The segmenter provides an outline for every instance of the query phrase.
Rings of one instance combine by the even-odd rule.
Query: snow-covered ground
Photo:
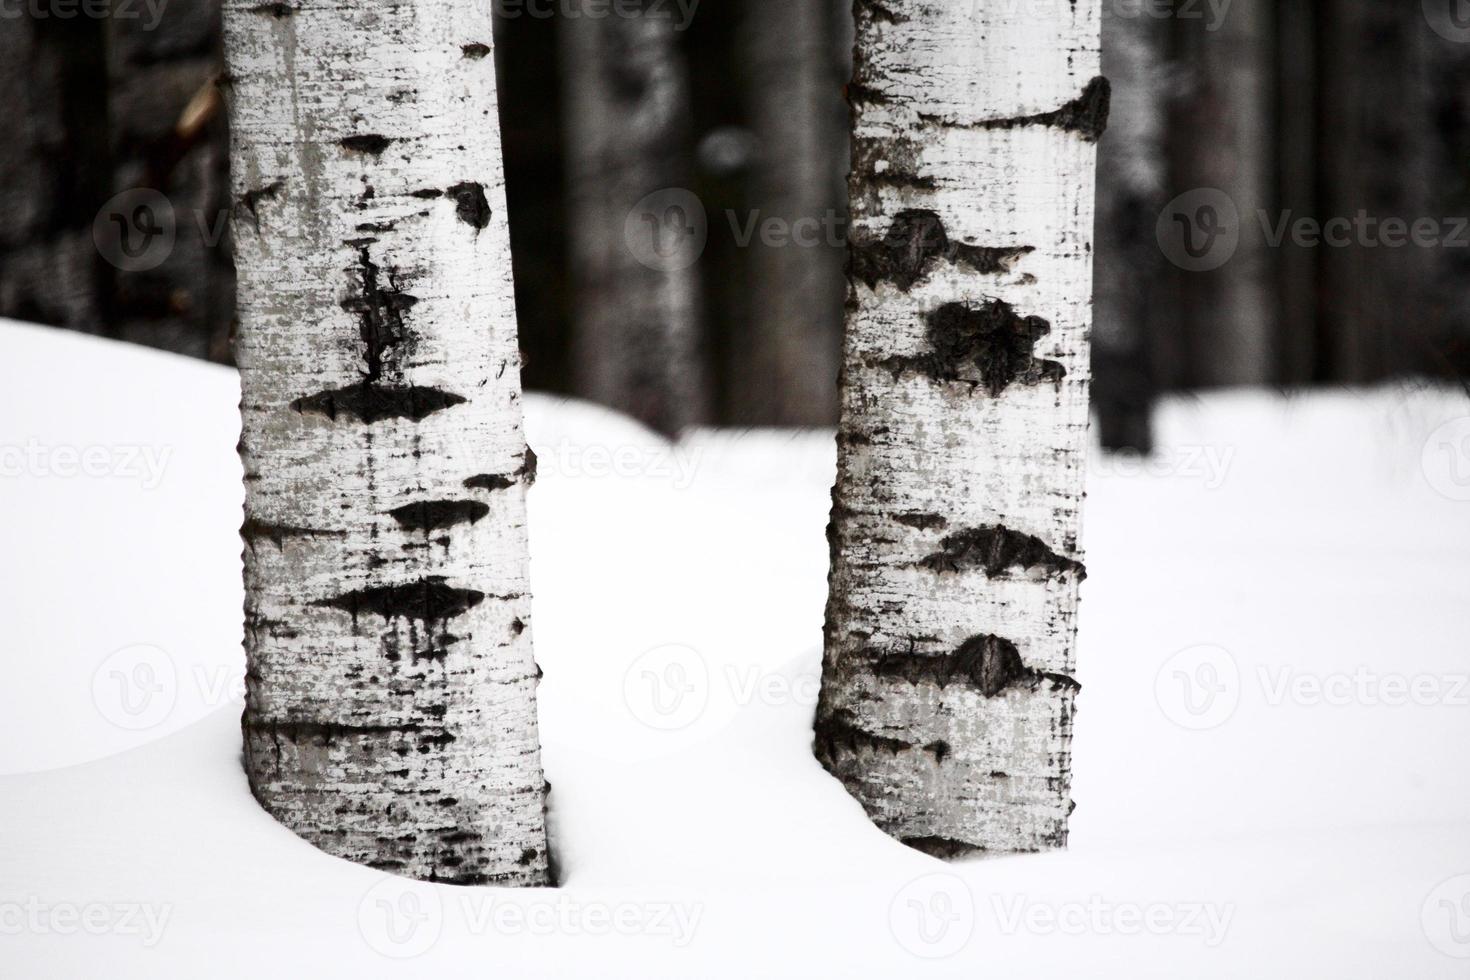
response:
[[[808,734],[818,671],[833,446],[830,433],[702,432],[673,447],[627,420],[582,404],[529,397],[529,436],[542,464],[531,512],[542,723],[561,888],[519,892],[410,884],[324,856],[273,823],[251,800],[239,763],[240,608],[235,376],[223,369],[55,331],[4,323],[0,328],[0,857],[0,975],[7,977],[855,977],[1466,978],[1470,961],[1470,401],[1451,392],[1387,390],[1294,397],[1234,392],[1166,405],[1157,460],[1098,460],[1088,499],[1073,845],[1068,853],[942,864],[884,838],[811,758]]]

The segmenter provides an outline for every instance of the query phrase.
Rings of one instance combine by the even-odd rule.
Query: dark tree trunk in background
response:
[[[228,211],[228,130],[213,83],[222,68],[219,0],[168,4],[156,26],[150,27],[152,17],[107,20],[108,79],[111,95],[109,130],[115,160],[114,189],[153,188],[163,193],[172,206],[175,238],[171,251],[155,268],[122,270],[116,274],[114,333],[121,338],[213,360],[229,360],[234,285],[226,218]]]
[[[69,20],[25,16],[6,20],[0,32],[0,79],[8,104],[0,128],[0,315],[92,332],[103,332],[111,277],[93,242],[92,227],[96,213],[110,195],[107,144],[107,82],[103,56],[103,24],[84,18]]]
[[[636,18],[617,15],[568,17],[562,24],[562,60],[567,97],[566,144],[573,286],[576,292],[572,350],[575,393],[628,414],[670,435],[709,418],[709,391],[701,358],[700,297],[697,263],[691,259],[699,244],[698,227],[704,220],[693,193],[688,77],[678,48],[674,8],[661,6]]]
[[[1319,125],[1323,219],[1352,220],[1362,211],[1379,222],[1391,217],[1410,223],[1429,214],[1424,171],[1429,126],[1425,95],[1419,73],[1429,30],[1420,4],[1392,4],[1369,0],[1328,0],[1317,7],[1324,77]],[[1410,245],[1394,248],[1371,245],[1355,231],[1352,245],[1322,249],[1322,316],[1328,328],[1325,373],[1338,382],[1361,383],[1408,372],[1424,361],[1429,342],[1423,317],[1404,316],[1405,302],[1426,297],[1430,265],[1427,250]],[[1376,240],[1381,228],[1366,230]]]
[[[1263,384],[1275,381],[1276,345],[1275,256],[1267,245],[1256,213],[1272,207],[1273,189],[1270,38],[1273,7],[1270,0],[1235,0],[1223,17],[1173,18],[1175,58],[1193,69],[1190,75],[1180,77],[1185,89],[1172,108],[1169,127],[1175,193],[1199,189],[1219,190],[1230,198],[1240,215],[1239,246],[1230,260],[1212,271],[1180,273],[1181,304],[1176,331],[1161,332],[1156,362],[1162,366],[1162,383],[1170,388]]]
[[[1148,451],[1151,446],[1150,415],[1154,395],[1153,336],[1172,327],[1173,319],[1164,272],[1165,261],[1156,238],[1156,223],[1167,198],[1166,112],[1169,75],[1165,54],[1166,28],[1155,17],[1121,16],[1113,5],[1105,5],[1102,24],[1102,72],[1113,83],[1109,127],[1099,143],[1093,350],[1093,403],[1100,422],[1100,437],[1104,448]]]
[[[846,108],[842,97],[843,65],[834,55],[835,11],[828,0],[746,0],[738,47],[756,150],[751,176],[751,213],[739,216],[747,222],[756,216],[780,236],[764,240],[758,231],[749,243],[751,303],[749,331],[735,339],[730,403],[732,423],[762,425],[833,425],[837,416],[837,375],[840,359],[845,253],[837,220],[844,206]]]
[[[1430,167],[1430,201],[1432,218],[1470,217],[1470,42],[1450,40],[1432,33],[1426,37],[1424,87],[1429,96],[1429,144],[1426,158]],[[1470,247],[1433,249],[1430,254],[1430,316],[1427,334],[1429,341],[1427,372],[1463,379],[1470,378]]]
[[[0,151],[0,314],[135,341],[195,356],[228,361],[233,281],[224,216],[227,212],[227,131],[211,85],[219,70],[219,4],[213,1],[166,5],[158,22],[140,4],[134,17],[7,19],[0,35],[0,67],[12,105]],[[173,243],[144,248],[150,232],[167,228]],[[133,257],[118,252],[123,234],[140,251]]]

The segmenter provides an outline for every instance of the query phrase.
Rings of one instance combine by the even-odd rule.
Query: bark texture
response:
[[[759,144],[751,179],[753,200],[763,222],[778,221],[792,233],[768,244],[757,234],[749,244],[752,285],[750,329],[737,359],[741,376],[730,391],[734,424],[828,426],[836,423],[843,284],[843,251],[835,232],[842,203],[843,145],[846,123],[841,95],[842,71],[833,55],[834,11],[828,0],[747,0],[739,44],[752,128]]]
[[[1099,6],[1095,1],[1027,8],[930,0],[858,0],[853,108],[852,244],[823,682],[815,730],[817,756],[862,804],[881,829],[913,846],[946,857],[975,850],[1027,851],[1064,845],[1070,804],[1070,741],[1077,684],[1072,680],[1086,430],[1095,147],[1108,115],[1108,84],[1098,76]]]
[[[225,25],[232,130],[246,509],[247,704],[243,721],[247,771],[257,800],[288,827],[329,853],[408,876],[457,883],[544,884],[549,873],[534,693],[539,673],[532,657],[524,495],[534,470],[522,431],[518,357],[488,7],[477,3],[298,0],[290,5],[228,0]]]
[[[688,78],[677,47],[672,5],[652,4],[639,16],[625,16],[626,4],[597,16],[591,7],[562,21],[572,278],[576,293],[573,344],[574,388],[581,396],[624,412],[668,435],[709,420],[709,397],[700,347],[700,292],[696,267],[682,263],[681,237],[700,219],[686,207],[667,208],[677,200],[657,199],[644,215],[635,213],[648,194],[691,187]],[[634,220],[633,234],[654,235],[658,253],[671,261],[642,261],[629,246],[629,216]],[[652,221],[651,232],[639,222]]]

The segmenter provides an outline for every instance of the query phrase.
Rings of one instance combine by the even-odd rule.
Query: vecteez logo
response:
[[[692,266],[701,258],[708,240],[708,216],[701,200],[691,191],[681,188],[667,188],[647,195],[630,210],[624,223],[624,242],[631,255],[645,267],[665,273],[680,271]]]
[[[1233,200],[1222,191],[1212,188],[1198,188],[1179,195],[1163,208],[1156,226],[1156,236],[1163,254],[1176,266],[1189,272],[1204,272],[1220,268],[1233,257],[1240,244],[1241,224],[1239,211]]]

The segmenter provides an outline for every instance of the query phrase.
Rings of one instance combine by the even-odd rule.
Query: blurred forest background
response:
[[[1147,449],[1149,407],[1161,393],[1226,385],[1360,384],[1407,376],[1464,380],[1470,373],[1470,233],[1458,224],[1470,211],[1470,21],[1455,0],[1104,0],[1104,72],[1113,82],[1113,113],[1099,165],[1095,402],[1105,445]],[[850,71],[852,12],[843,0],[644,0],[640,16],[567,16],[569,0],[496,0],[500,106],[526,387],[597,399],[671,433],[688,424],[833,425],[844,288],[841,228],[849,154],[844,87]],[[0,74],[12,99],[0,145],[0,314],[230,362],[233,288],[226,215],[230,201],[226,119],[214,85],[222,71],[218,0],[171,0],[156,23],[144,3],[115,0],[111,17],[56,16],[64,0],[26,0],[0,17]],[[1395,247],[1359,229],[1333,244],[1272,230],[1366,214],[1376,220],[1433,221],[1437,234]],[[1218,233],[1222,194],[1240,217],[1218,262],[1168,245],[1166,229]],[[658,249],[661,221],[677,236],[708,235],[701,250]],[[168,223],[173,245],[150,259],[131,248]],[[643,217],[652,219],[653,253],[631,247]],[[261,4],[262,16],[289,16],[289,4]],[[1014,5],[1062,0],[980,0]]]

